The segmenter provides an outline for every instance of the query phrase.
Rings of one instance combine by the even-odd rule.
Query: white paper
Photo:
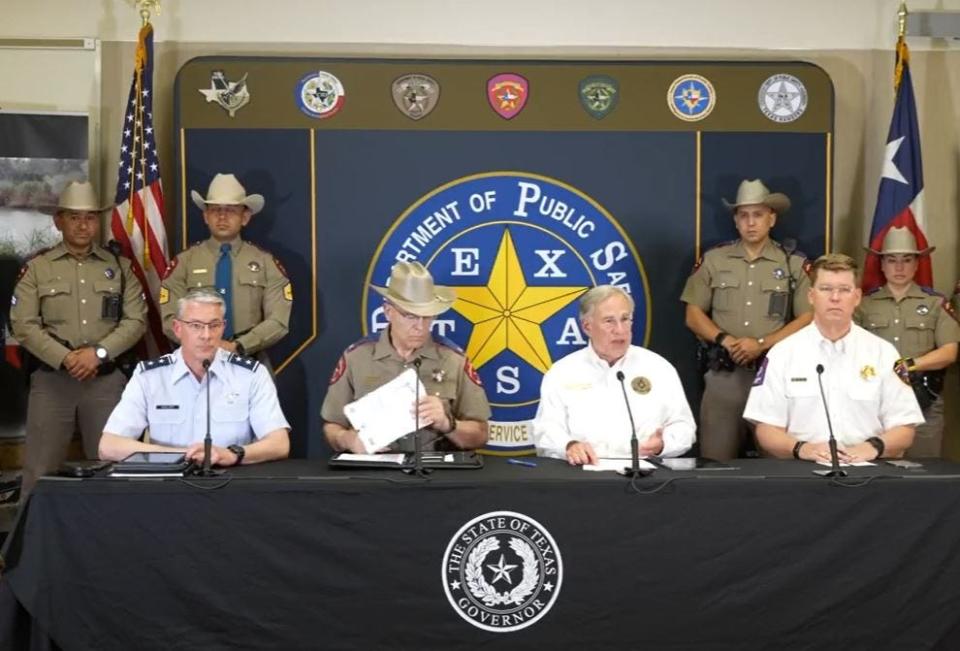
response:
[[[404,463],[405,455],[402,453],[380,454],[366,454],[342,453],[337,456],[337,460],[370,463],[397,464],[398,465]]]
[[[377,451],[416,429],[414,410],[416,399],[416,374],[413,368],[409,368],[394,379],[370,393],[344,407],[344,412],[352,425],[358,432],[360,439],[367,451],[372,453]]]
[[[597,464],[586,464],[582,466],[583,470],[590,471],[619,471],[625,468],[631,467],[631,460],[623,459],[600,458]],[[638,465],[640,470],[655,470],[656,466],[640,458]]]
[[[839,465],[841,467],[856,466],[857,467],[874,466],[877,464],[867,461],[861,461],[852,463],[846,462],[840,462]],[[832,463],[829,461],[818,461],[817,464],[822,465],[828,467],[832,467]]]

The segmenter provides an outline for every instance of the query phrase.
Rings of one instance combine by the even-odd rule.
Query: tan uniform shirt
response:
[[[345,405],[369,393],[398,376],[412,364],[402,361],[389,341],[389,329],[384,329],[380,335],[367,337],[352,345],[342,355],[332,376],[321,410],[322,419],[350,428],[350,423],[343,410]],[[436,336],[415,353],[422,359],[420,371],[423,392],[438,395],[443,401],[448,413],[460,420],[487,421],[491,415],[490,406],[479,378],[469,361],[456,345]]]
[[[293,298],[292,286],[283,269],[271,254],[238,238],[233,244],[231,252],[233,276],[232,299],[234,340],[242,345],[246,354],[251,355],[271,346],[288,333]],[[171,261],[161,287],[160,300],[164,331],[169,338],[176,341],[171,325],[177,310],[177,302],[191,288],[215,288],[216,265],[220,257],[220,242],[211,238],[183,251]]]
[[[741,240],[708,250],[687,281],[680,300],[698,307],[708,314],[720,329],[736,337],[764,337],[786,325],[785,307],[790,277],[794,277],[793,318],[811,311],[807,296],[810,283],[806,270],[806,258],[799,254],[787,255],[777,242],[769,241],[755,260],[749,261]]]
[[[111,360],[133,347],[145,332],[146,306],[141,284],[132,272],[129,260],[120,256],[120,267],[112,253],[95,245],[86,257],[77,257],[69,253],[62,243],[29,259],[21,270],[19,280],[15,288],[10,315],[14,337],[33,355],[51,367],[58,369],[71,349],[99,345],[105,348]],[[115,316],[104,316],[104,299],[121,296],[121,273],[125,281],[125,290],[122,299],[122,317],[118,322]]]
[[[945,344],[960,341],[960,326],[952,313],[952,308],[943,296],[931,289],[912,284],[903,298],[898,302],[885,285],[864,296],[855,316],[856,322],[864,328],[894,345],[901,357],[919,357]]]

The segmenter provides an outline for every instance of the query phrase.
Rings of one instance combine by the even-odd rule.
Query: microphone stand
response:
[[[638,440],[634,420],[625,387],[624,382],[625,377],[623,371],[618,371],[616,376],[620,384],[624,400],[628,413],[631,429],[630,448],[631,446],[631,466],[623,469],[622,474],[632,479],[638,477],[648,476],[651,472],[650,470],[641,470],[639,467],[639,461]]]
[[[843,477],[847,476],[847,472],[840,468],[836,441],[822,383],[822,375],[824,368],[823,364],[818,364],[816,368],[818,383],[828,425],[829,437],[828,443],[831,456],[831,470],[813,470],[814,474],[826,477]]]
[[[413,466],[404,468],[404,473],[419,477],[425,477],[431,473],[432,469],[424,468],[422,458],[422,443],[420,427],[419,400],[419,396],[421,388],[420,373],[420,367],[422,363],[422,358],[418,356],[412,362],[415,369],[415,392],[416,396],[415,405],[415,420],[414,445]]]
[[[212,445],[211,426],[210,393],[211,376],[209,370],[211,363],[211,359],[203,359],[202,364],[205,371],[206,389],[206,431],[204,441],[204,454],[201,468],[195,473],[199,476],[211,477],[212,476],[219,476],[221,472],[211,468],[211,449]]]

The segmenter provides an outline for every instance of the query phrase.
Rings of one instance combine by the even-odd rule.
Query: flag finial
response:
[[[141,17],[143,26],[149,24],[151,15],[151,12],[155,12],[158,16],[161,12],[161,8],[160,4],[161,0],[135,0],[135,3]]]
[[[906,35],[908,10],[905,1],[901,1],[898,11],[898,38],[903,39]]]

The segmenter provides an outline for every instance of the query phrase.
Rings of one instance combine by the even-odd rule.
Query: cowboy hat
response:
[[[450,308],[456,298],[454,290],[448,287],[435,285],[432,277],[428,270],[419,262],[405,262],[401,261],[392,266],[390,279],[387,288],[371,285],[372,289],[381,295],[388,301],[403,310],[417,316],[437,316]]]
[[[790,199],[783,193],[771,193],[761,180],[744,180],[740,183],[735,201],[730,203],[726,199],[722,199],[723,203],[729,210],[734,211],[741,205],[764,205],[768,207],[779,215],[789,210],[791,204]]]
[[[82,182],[72,181],[62,191],[55,206],[45,206],[40,209],[47,214],[54,214],[63,210],[86,211],[100,213],[112,208],[112,204],[101,205],[91,182]]]
[[[208,189],[206,199],[195,190],[191,190],[191,196],[195,204],[202,210],[206,209],[207,204],[228,205],[245,205],[254,215],[263,209],[265,202],[264,196],[257,194],[247,195],[244,187],[233,174],[224,174],[218,173],[211,182]]]
[[[897,254],[912,254],[920,256],[929,255],[935,248],[933,245],[923,250],[918,250],[915,235],[906,227],[895,227],[888,230],[882,242],[881,250],[877,251],[869,247],[863,247],[867,251],[878,255]]]

